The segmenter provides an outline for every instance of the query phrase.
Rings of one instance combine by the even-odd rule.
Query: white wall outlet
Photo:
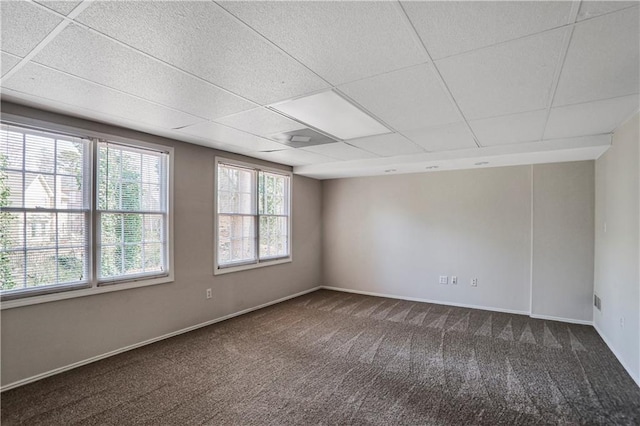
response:
[[[477,287],[478,285],[478,280],[477,278],[473,278],[471,281],[471,286],[473,287]]]
[[[620,318],[620,327],[623,328],[624,328],[625,322],[625,317],[623,316],[621,317]]]
[[[457,277],[458,276],[452,276],[451,279],[451,284],[453,285],[457,285],[458,282]]]
[[[209,288],[207,289],[206,290],[206,299],[211,299],[212,297],[212,290],[213,289]]]
[[[448,284],[448,276],[440,276],[439,279],[439,284],[443,284],[444,285]]]

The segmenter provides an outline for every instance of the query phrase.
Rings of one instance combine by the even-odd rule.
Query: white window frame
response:
[[[86,283],[53,285],[10,293],[5,293],[0,301],[0,310],[86,296],[173,282],[174,276],[174,147],[162,145],[102,132],[9,114],[3,113],[1,119],[2,124],[48,133],[58,134],[83,139],[90,139],[89,150],[90,163],[85,180],[89,182],[90,209],[88,227],[88,244],[87,263],[89,278]],[[124,277],[120,279],[98,279],[97,269],[98,265],[97,228],[97,195],[95,188],[97,181],[97,143],[106,141],[135,148],[153,150],[168,154],[167,168],[168,167],[166,191],[167,203],[167,219],[166,230],[167,236],[166,261],[167,271],[160,274]]]
[[[264,267],[293,262],[292,247],[292,221],[293,213],[292,209],[293,187],[293,175],[290,171],[263,166],[258,164],[245,162],[224,157],[216,156],[214,163],[214,231],[213,275],[218,275]],[[243,263],[235,266],[231,265],[220,265],[218,261],[219,233],[219,218],[217,202],[218,200],[218,167],[220,163],[224,164],[249,169],[256,171],[255,185],[256,191],[256,202],[257,204],[259,195],[257,185],[259,178],[259,172],[265,172],[283,175],[288,177],[289,186],[288,191],[287,207],[288,211],[288,233],[287,244],[288,256],[261,260],[259,253],[259,243],[260,239],[259,230],[259,221],[260,215],[258,211],[259,207],[256,205],[256,260],[249,263]]]

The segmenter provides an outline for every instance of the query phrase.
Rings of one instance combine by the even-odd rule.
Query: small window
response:
[[[262,168],[248,164],[224,159],[217,159],[216,176],[217,180],[216,191],[217,212],[216,217],[216,273],[227,272],[278,263],[291,260],[290,245],[290,182],[291,176],[288,172]]]

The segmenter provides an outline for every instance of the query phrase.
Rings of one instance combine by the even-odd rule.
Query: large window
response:
[[[139,144],[107,142],[94,138],[82,138],[2,124],[0,131],[0,292],[4,300],[72,290],[93,289],[111,284],[120,284],[168,276],[169,194],[168,178],[169,154],[165,148]]]
[[[290,174],[286,172],[263,168],[220,158],[216,160],[217,199],[216,230],[216,273],[229,272],[253,267],[290,261]]]

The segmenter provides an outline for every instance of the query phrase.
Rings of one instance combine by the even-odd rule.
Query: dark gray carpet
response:
[[[103,425],[146,424],[150,425],[309,424],[507,425],[522,424],[640,424],[640,391],[592,327],[538,320],[522,316],[325,291],[320,291],[89,365],[1,394],[2,424]]]

